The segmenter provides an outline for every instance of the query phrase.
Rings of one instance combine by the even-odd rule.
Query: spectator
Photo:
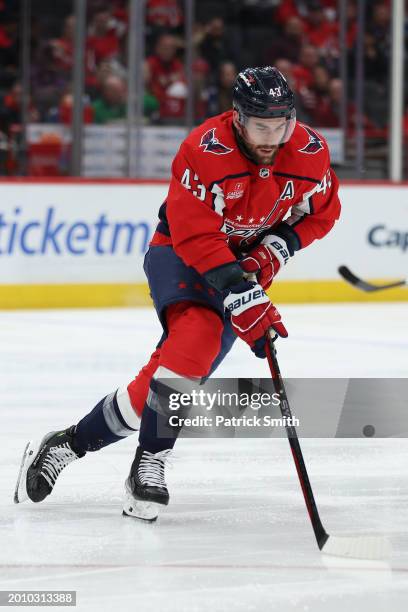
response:
[[[232,86],[237,75],[237,69],[235,64],[231,62],[224,62],[219,66],[218,77],[218,93],[217,106],[218,108],[217,113],[223,113],[232,108]]]
[[[147,88],[156,98],[159,102],[160,106],[160,119],[166,122],[169,121],[179,120],[184,117],[185,111],[185,101],[187,93],[184,70],[183,65],[177,57],[177,53],[179,44],[177,38],[170,34],[161,34],[157,40],[154,54],[148,57],[145,64],[147,75]]]
[[[390,33],[390,8],[385,2],[381,2],[374,5],[372,12],[371,22],[369,25],[369,30],[378,41],[381,42],[389,39]]]
[[[311,124],[319,126],[320,108],[327,103],[327,100],[329,96],[330,82],[330,76],[328,70],[323,66],[316,66],[313,71],[313,82],[310,88],[303,88],[299,93],[299,98],[301,103],[301,107],[308,116],[308,120]]]
[[[378,80],[375,75],[375,71],[379,69],[381,74],[386,75],[388,71],[390,56],[390,9],[384,2],[374,5],[371,22],[368,24],[366,39],[366,52],[368,63],[366,75],[368,79]]]
[[[90,28],[90,32],[87,41],[87,46],[88,52],[92,58],[95,67],[102,61],[117,57],[119,55],[120,47],[119,36],[115,26],[116,22],[112,18],[109,10],[99,10],[94,16]]]
[[[347,26],[346,37],[346,41],[347,49],[350,50],[354,45],[356,40],[357,32],[357,9],[355,0],[347,2],[346,12]]]
[[[158,28],[162,28],[167,30],[180,28],[183,24],[183,14],[178,0],[148,0],[146,9],[147,23],[152,26]]]
[[[290,60],[286,58],[278,58],[274,63],[275,67],[279,70],[288,82],[291,89],[295,90],[294,80],[293,75],[293,66]]]
[[[298,64],[294,66],[292,72],[295,85],[295,92],[298,105],[297,109],[303,121],[313,123],[312,117],[316,104],[316,94],[314,90],[315,78],[315,73],[319,60],[317,49],[313,46],[308,44],[302,47]]]
[[[277,24],[283,25],[287,23],[292,17],[300,17],[299,11],[297,5],[296,0],[280,0],[277,7],[275,11],[274,20]]]
[[[295,89],[300,92],[303,88],[311,88],[313,81],[313,71],[319,62],[318,50],[313,45],[306,44],[301,49],[299,57],[299,62],[293,68],[293,75],[295,82]]]
[[[193,78],[194,104],[194,117],[195,121],[200,123],[206,119],[209,113],[210,91],[208,85],[209,65],[203,58],[198,58],[194,60],[192,68]]]
[[[206,24],[204,31],[204,37],[200,46],[200,53],[210,66],[213,71],[216,72],[221,62],[234,60],[235,54],[225,34],[225,27],[224,20],[220,17],[215,17]]]
[[[71,71],[61,70],[59,61],[54,54],[54,48],[50,41],[45,41],[39,49],[32,66],[31,71],[31,88],[35,106],[38,108],[41,118],[43,118],[48,114],[49,109],[58,105],[62,92],[66,91],[72,77]]]
[[[63,30],[61,37],[50,41],[50,46],[55,65],[57,69],[68,74],[72,70],[74,42],[75,22],[75,17],[71,15],[64,20]]]
[[[84,107],[84,122],[88,123],[92,121],[98,124],[103,124],[114,121],[125,119],[127,115],[127,93],[125,80],[114,74],[106,74],[102,81],[101,88],[101,96],[94,101],[90,108],[86,103]],[[146,91],[144,94],[144,115],[153,121],[157,120],[159,105],[158,101],[153,95]],[[68,122],[70,118],[72,98],[68,95],[63,98],[59,108],[60,117]]]
[[[312,89],[315,94],[317,101],[316,106],[318,107],[321,100],[327,96],[329,91],[330,83],[330,76],[328,70],[324,66],[318,65],[313,69],[313,80]]]
[[[321,127],[339,127],[340,123],[340,108],[343,89],[341,79],[336,78],[329,81],[327,91],[327,96],[319,101],[319,105],[317,106],[313,117],[314,125]]]
[[[0,1],[0,55],[1,59],[0,64],[0,89],[8,89],[13,83],[18,76],[18,20],[17,15],[8,14],[7,7]]]
[[[114,75],[110,75],[102,82],[100,98],[96,99],[92,104],[94,116],[94,122],[98,124],[105,124],[110,122],[124,120],[126,116],[126,86],[124,80],[119,77]]]
[[[58,109],[56,117],[54,117],[55,122],[60,123],[67,125],[71,125],[72,122],[73,106],[74,99],[72,93],[67,93],[62,96]],[[92,106],[88,100],[84,100],[83,109],[83,124],[89,124],[93,123],[94,119],[94,111]]]
[[[5,25],[1,24],[0,25],[0,49],[8,49],[12,46],[13,42],[11,38],[9,36],[6,29]]]
[[[12,125],[21,125],[22,99],[22,85],[17,80],[13,85],[7,93],[6,93],[0,106],[0,130],[7,134]],[[29,110],[29,121],[36,122],[39,118],[39,113],[30,101]]]
[[[310,121],[310,117],[307,112],[303,107],[301,98],[299,94],[296,90],[296,86],[295,81],[293,74],[293,65],[288,59],[284,58],[279,58],[273,63],[283,75],[288,82],[290,87],[295,95],[295,99],[296,115],[298,120],[302,122],[306,122]]]
[[[333,48],[333,47],[338,48],[338,29],[336,25],[328,20],[322,7],[320,2],[313,2],[309,8],[307,18],[305,21],[305,34],[307,39],[310,44],[322,50]]]
[[[379,42],[372,33],[366,33],[364,39],[364,55],[365,77],[368,81],[377,81],[379,78],[384,80],[388,72],[389,61],[388,56],[384,48],[380,46]],[[355,47],[352,54],[352,60],[351,73],[354,74],[355,66]]]
[[[274,65],[277,58],[286,58],[292,62],[297,62],[300,54],[300,51],[304,41],[304,29],[302,20],[296,16],[292,16],[284,23],[282,36],[277,36],[268,50],[266,54],[264,63]]]

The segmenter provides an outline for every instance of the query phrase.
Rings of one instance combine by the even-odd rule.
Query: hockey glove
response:
[[[258,246],[255,247],[241,260],[240,265],[245,272],[255,274],[259,283],[266,291],[270,286],[274,278],[282,266],[286,265],[290,257],[289,250],[285,241],[278,236],[274,235],[267,235]]]
[[[267,290],[270,286],[280,267],[280,262],[269,247],[266,245],[260,244],[249,252],[240,262],[241,266],[245,273],[255,274],[258,282],[264,290]]]
[[[231,323],[236,334],[248,344],[257,357],[261,358],[265,358],[265,334],[271,326],[275,331],[277,336],[287,337],[288,333],[281,320],[281,316],[269,299],[260,285],[253,282],[243,281],[238,284],[231,287],[230,292],[224,300],[225,308],[231,313]]]

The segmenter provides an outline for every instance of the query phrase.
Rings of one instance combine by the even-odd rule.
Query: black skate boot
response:
[[[123,507],[123,515],[130,516],[151,522],[155,521],[158,515],[160,506],[169,504],[169,496],[164,477],[165,463],[172,451],[171,449],[167,449],[154,454],[144,450],[139,446],[128,477],[125,484],[125,499]]]
[[[31,441],[27,444],[23,456],[14,496],[14,503],[20,503],[28,499],[34,502],[40,502],[51,493],[58,477],[62,470],[71,462],[85,455],[85,452],[75,448],[73,437],[75,425],[65,430],[46,434],[42,440],[38,442]]]

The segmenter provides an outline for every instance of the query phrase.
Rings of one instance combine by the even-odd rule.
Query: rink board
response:
[[[0,308],[88,307],[97,306],[134,306],[151,304],[143,269],[143,258],[157,222],[157,212],[167,193],[167,183],[162,181],[43,181],[0,181]],[[338,277],[338,265],[347,265],[356,273],[366,279],[386,281],[406,277],[408,252],[408,185],[365,184],[344,184],[341,189],[342,217],[328,236],[298,253],[280,273],[271,293],[276,302],[404,301],[408,299],[408,289],[402,288],[371,294],[365,294],[349,286]]]

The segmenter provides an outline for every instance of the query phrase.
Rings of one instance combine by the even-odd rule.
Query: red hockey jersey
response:
[[[273,165],[261,165],[253,163],[238,148],[232,124],[232,110],[209,119],[193,130],[181,145],[172,165],[172,177],[167,198],[159,212],[160,221],[152,240],[151,245],[171,245],[184,262],[202,274],[214,268],[234,261],[269,234],[273,235],[281,252],[291,257],[296,251],[323,237],[331,230],[340,213],[337,178],[331,169],[328,147],[322,136],[306,125],[298,123],[289,141],[278,149]]]

